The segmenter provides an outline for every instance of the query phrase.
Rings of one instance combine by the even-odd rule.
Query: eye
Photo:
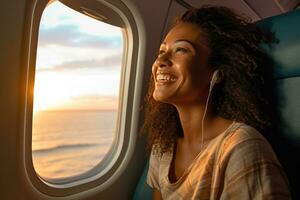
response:
[[[181,47],[177,47],[175,50],[176,54],[177,52],[184,53],[188,52],[188,49]]]

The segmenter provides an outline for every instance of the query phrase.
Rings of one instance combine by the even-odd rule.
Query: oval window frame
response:
[[[113,13],[117,14],[119,18],[119,22],[115,19],[116,23],[124,23],[123,34],[124,46],[123,57],[119,96],[119,105],[117,129],[115,142],[105,158],[95,167],[87,172],[80,175],[59,180],[45,180],[37,175],[33,166],[32,157],[32,133],[33,99],[33,89],[35,73],[35,67],[39,26],[42,14],[47,5],[54,1],[52,0],[34,0],[29,2],[26,19],[26,26],[24,37],[24,44],[23,52],[25,52],[24,59],[25,66],[23,81],[25,84],[25,98],[22,104],[22,114],[21,118],[23,142],[22,141],[23,165],[24,173],[26,180],[43,198],[49,197],[65,197],[76,194],[94,188],[99,190],[103,190],[115,182],[125,169],[133,153],[135,147],[136,135],[130,133],[136,133],[138,128],[138,114],[140,98],[141,95],[129,95],[136,93],[141,94],[141,85],[136,83],[142,83],[142,78],[143,70],[137,68],[140,59],[144,57],[144,53],[141,53],[140,40],[143,35],[143,26],[138,27],[134,17],[129,8],[121,0],[115,0],[108,2],[104,0],[90,0],[86,1],[80,0],[67,0],[66,3],[74,2],[78,3],[83,2],[89,2],[89,5],[79,6],[76,4],[75,9],[85,7],[81,12],[85,11],[89,9],[94,11],[93,15],[99,11],[91,9],[96,4],[99,6],[103,5],[113,10]]]

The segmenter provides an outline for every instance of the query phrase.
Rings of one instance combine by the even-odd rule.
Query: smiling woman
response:
[[[149,138],[149,149],[151,149],[147,182],[153,189],[153,199],[280,199],[290,199],[288,180],[270,145],[261,133],[272,132],[273,110],[271,106],[272,94],[267,92],[267,87],[272,83],[267,72],[271,67],[267,54],[261,49],[260,44],[272,44],[274,37],[268,30],[263,30],[225,7],[206,6],[189,10],[181,17],[168,33],[163,42],[152,68],[152,79],[149,85],[148,96],[146,103],[145,127]]]
[[[115,136],[119,96],[123,47],[123,38],[121,28],[98,21],[73,10],[58,1],[54,1],[46,7],[42,16],[39,33],[34,91],[34,111],[32,127],[32,152],[34,168],[39,176],[46,180],[54,180],[77,176],[90,170],[100,162],[109,150],[113,142]]]
[[[188,101],[192,101],[196,99],[199,101],[203,100],[200,95],[205,88],[203,82],[209,83],[207,74],[212,74],[213,70],[207,67],[202,69],[197,65],[206,66],[208,61],[207,56],[210,51],[203,43],[205,43],[202,31],[200,31],[198,27],[192,24],[186,24],[180,23],[168,35],[160,48],[158,57],[155,62],[152,68],[153,75],[156,80],[155,85],[155,89],[153,93],[153,97],[157,101],[172,103],[179,103],[188,99]],[[169,67],[173,64],[173,68]],[[197,76],[193,76],[194,74],[198,74]],[[189,38],[188,40],[184,38]]]

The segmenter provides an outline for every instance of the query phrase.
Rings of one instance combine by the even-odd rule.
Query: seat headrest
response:
[[[270,46],[263,46],[267,51],[267,52],[274,61],[274,73],[275,71],[274,77],[277,79],[300,76],[300,15],[300,10],[295,10],[295,11],[287,13],[273,17],[267,18],[256,23],[268,28],[275,33],[276,39],[278,39],[280,43]]]

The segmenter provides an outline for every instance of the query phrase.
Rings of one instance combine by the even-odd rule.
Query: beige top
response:
[[[242,123],[235,122],[225,131],[212,140],[202,152],[194,160],[179,179],[174,183],[170,183],[168,176],[170,166],[172,161],[173,153],[166,153],[159,157],[151,153],[147,182],[152,188],[155,188],[161,192],[163,199],[170,200],[190,199],[213,200],[223,199],[238,200],[278,199],[279,200],[291,199],[286,176],[270,145],[256,129]]]

